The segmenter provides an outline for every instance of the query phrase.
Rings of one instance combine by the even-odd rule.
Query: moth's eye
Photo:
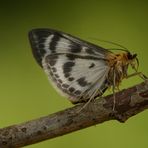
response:
[[[133,54],[133,58],[136,58],[137,56],[137,54]]]
[[[131,60],[136,59],[137,55],[138,54],[134,54],[132,55],[131,55],[129,59]]]
[[[135,58],[134,55],[135,57],[135,53],[133,56],[129,51],[127,54],[128,59],[131,60]]]

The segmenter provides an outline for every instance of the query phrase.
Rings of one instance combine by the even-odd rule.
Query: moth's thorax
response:
[[[108,75],[108,80],[111,85],[115,84],[116,86],[117,87],[118,87],[122,80],[123,79],[127,76],[128,65],[132,62],[131,61],[133,60],[128,58],[128,53],[124,52],[126,53],[121,53],[117,54],[111,53],[107,55],[107,58],[108,64],[110,68]]]
[[[127,53],[118,53],[120,54],[109,53],[107,56],[107,60],[110,67],[116,67],[126,65],[128,65],[130,61],[128,58],[128,57]]]

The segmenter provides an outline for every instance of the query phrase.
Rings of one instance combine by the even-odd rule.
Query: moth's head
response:
[[[139,66],[139,61],[137,57],[137,54],[132,54],[129,52],[127,52],[127,58],[129,61],[129,65],[130,63],[131,67],[137,71]]]
[[[132,54],[129,52],[127,52],[127,56],[128,60],[133,60],[137,58],[137,54]]]

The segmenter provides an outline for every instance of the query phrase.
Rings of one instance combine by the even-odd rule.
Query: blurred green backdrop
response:
[[[1,0],[0,3],[0,74],[0,128],[10,125],[19,123],[53,113],[73,105],[66,99],[58,94],[50,85],[45,74],[37,64],[33,58],[28,40],[27,32],[33,28],[44,27],[58,29],[103,46],[108,47],[113,47],[110,45],[97,42],[99,41],[90,40],[91,37],[104,39],[122,44],[129,48],[131,52],[137,53],[140,61],[140,71],[142,71],[146,74],[148,74],[147,64],[148,46],[148,2],[145,0],[39,0],[17,0],[9,1]],[[27,148],[70,148],[80,147],[91,148],[95,148],[99,147],[104,148],[148,148],[148,117],[148,112],[146,111],[136,116],[131,118],[124,124],[119,123],[115,121],[111,121],[79,131],[54,139],[45,141],[41,143],[30,146]],[[140,82],[141,81],[137,76],[124,81],[121,86],[121,88],[128,87]]]

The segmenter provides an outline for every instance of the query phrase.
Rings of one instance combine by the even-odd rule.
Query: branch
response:
[[[14,125],[0,129],[0,146],[1,148],[14,147],[21,147],[27,145],[28,145],[42,141],[48,139],[54,138],[69,133],[97,124],[101,123],[105,121],[113,120],[117,120],[121,122],[125,122],[126,120],[132,116],[137,114],[142,111],[148,108],[148,81],[146,81],[142,83],[122,91],[116,93],[116,104],[115,111],[112,110],[113,106],[113,95],[110,95],[100,99],[97,99],[88,105],[80,112],[79,111],[83,106],[84,104],[77,105],[71,108],[66,109],[50,115],[43,117],[17,125]]]

